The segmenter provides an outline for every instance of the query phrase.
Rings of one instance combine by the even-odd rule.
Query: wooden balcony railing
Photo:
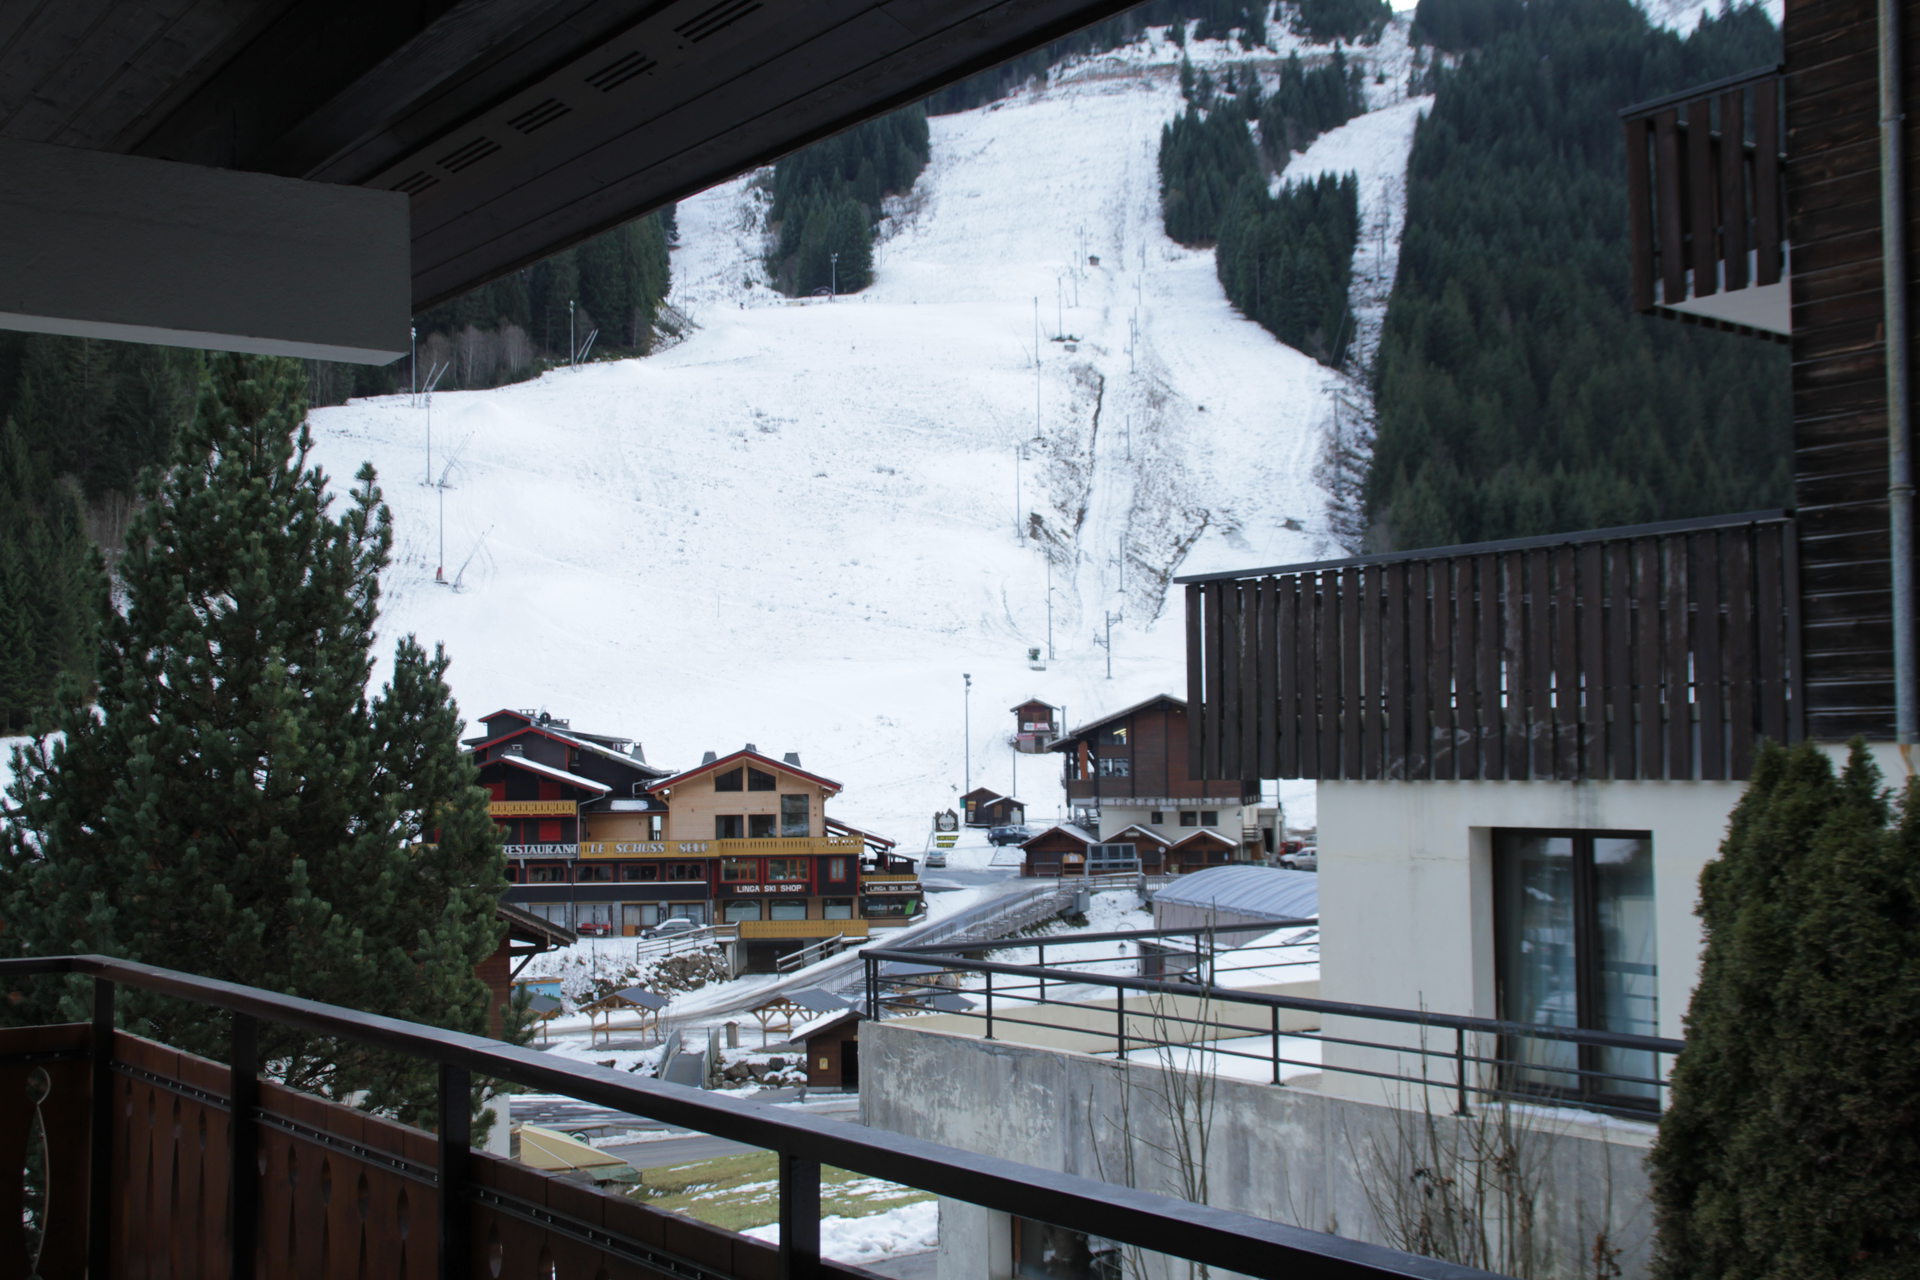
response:
[[[1791,328],[1783,282],[1786,268],[1786,208],[1782,169],[1783,114],[1780,71],[1770,68],[1622,110],[1627,147],[1632,305],[1641,312],[1679,308],[1674,314],[1728,328],[1784,337]],[[1703,300],[1744,290],[1757,292],[1702,304]],[[1757,291],[1781,286],[1763,300]]]
[[[1760,737],[1792,742],[1803,736],[1795,525],[1779,512],[1768,512],[1186,578],[1191,768],[1196,774],[1321,779],[1744,779]]]
[[[795,1280],[872,1274],[821,1258],[821,1167],[826,1164],[1241,1274],[1486,1280],[1486,1273],[1093,1179],[1031,1168],[915,1138],[656,1081],[485,1039],[103,956],[63,956],[0,960],[5,990],[36,982],[91,981],[91,1022],[0,1030],[0,1186],[17,1210],[0,1215],[0,1275],[246,1277],[339,1276],[571,1278],[659,1276]],[[475,1076],[493,1078],[775,1151],[780,1243],[771,1245],[472,1150],[469,1100]],[[260,1077],[259,1028],[265,1023],[369,1045],[438,1071],[439,1133],[428,1133],[275,1085]],[[216,1063],[114,1030],[116,991],[123,985],[187,1001],[232,1027],[230,1061]]]

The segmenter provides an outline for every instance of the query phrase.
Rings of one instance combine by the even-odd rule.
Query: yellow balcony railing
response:
[[[860,879],[862,883],[915,882],[920,878],[915,874],[871,873],[862,873]]]
[[[782,838],[641,841],[619,840],[584,840],[579,847],[583,857],[653,858],[798,856],[807,855],[856,857],[865,851],[864,841],[858,838],[838,837],[786,837]]]
[[[873,921],[852,919],[818,920],[793,920],[743,921],[738,926],[740,938],[744,940],[830,937],[835,935],[862,937],[866,936]]]
[[[489,805],[489,815],[495,818],[522,817],[574,817],[577,812],[577,802],[566,800],[538,800],[534,801],[492,801]]]

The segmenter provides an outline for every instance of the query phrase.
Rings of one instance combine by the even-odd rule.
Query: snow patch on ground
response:
[[[822,1256],[838,1261],[856,1263],[930,1251],[938,1247],[938,1200],[924,1200],[860,1218],[826,1217],[820,1223]],[[746,1230],[743,1234],[776,1244],[781,1236],[778,1223]]]

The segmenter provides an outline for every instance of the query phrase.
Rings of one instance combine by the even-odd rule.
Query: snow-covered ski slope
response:
[[[635,735],[656,765],[684,766],[751,741],[846,783],[837,814],[918,846],[932,811],[952,804],[964,781],[1019,793],[1042,820],[1060,806],[1058,757],[1013,758],[1010,706],[1032,694],[1064,706],[1074,724],[1184,685],[1182,614],[1172,575],[1336,555],[1313,474],[1330,413],[1331,372],[1240,318],[1223,299],[1210,252],[1182,249],[1160,231],[1156,154],[1161,125],[1180,110],[1176,50],[1162,39],[1062,71],[1044,88],[977,111],[932,120],[933,160],[914,191],[893,206],[869,291],[837,300],[782,300],[761,282],[763,196],[744,178],[682,204],[674,302],[698,325],[685,341],[649,359],[592,365],[494,391],[435,395],[431,408],[433,486],[427,485],[428,412],[396,397],[315,412],[318,459],[342,485],[365,458],[377,467],[397,525],[396,557],[385,584],[383,631],[446,642],[455,694],[470,717],[502,707],[543,707],[587,730]],[[1405,151],[1421,103],[1404,103],[1404,16],[1382,46],[1381,109],[1320,140],[1301,172],[1359,167],[1377,255],[1392,263]],[[1287,791],[1291,820],[1311,819],[1310,787]],[[1196,66],[1240,55],[1238,49],[1194,44]],[[1049,649],[1049,585],[1053,662],[1031,671],[1028,648]],[[1112,676],[1101,643],[1112,614]]]

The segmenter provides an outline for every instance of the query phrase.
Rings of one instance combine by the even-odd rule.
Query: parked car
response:
[[[1282,855],[1278,860],[1278,864],[1283,868],[1307,871],[1317,871],[1317,847],[1307,846],[1294,853]]]
[[[1023,843],[1034,834],[1030,827],[1023,825],[1006,825],[992,828],[988,836],[989,843],[996,846],[1003,846]]]
[[[937,848],[926,853],[924,860],[924,867],[932,869],[938,869],[947,867],[947,858],[945,850]]]
[[[698,922],[688,917],[671,917],[645,930],[641,936],[648,939],[672,938],[685,935],[702,927]]]
[[[583,921],[576,928],[576,932],[583,936],[607,936],[611,934],[612,927],[609,921]]]

